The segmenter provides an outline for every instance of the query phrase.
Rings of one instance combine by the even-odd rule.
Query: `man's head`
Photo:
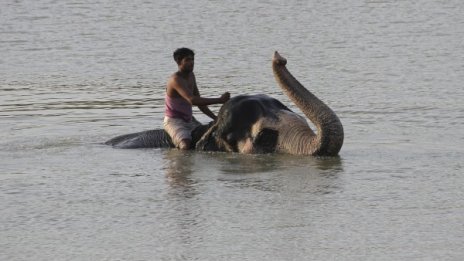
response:
[[[193,71],[194,59],[194,53],[191,49],[187,48],[180,48],[176,50],[175,50],[173,54],[174,59],[178,65],[180,70],[183,71]]]
[[[190,56],[194,57],[195,54],[194,54],[193,50],[192,50],[188,48],[179,48],[175,50],[173,54],[173,57],[177,64],[181,64],[180,63],[184,57]]]

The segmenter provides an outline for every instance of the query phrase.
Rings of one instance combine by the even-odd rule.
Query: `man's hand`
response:
[[[230,98],[230,93],[228,92],[226,92],[222,94],[220,98],[222,102],[223,103],[227,102]]]

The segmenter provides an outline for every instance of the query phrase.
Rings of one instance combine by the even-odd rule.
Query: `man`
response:
[[[178,71],[171,76],[167,83],[165,102],[165,109],[164,128],[171,138],[175,146],[183,151],[191,148],[191,131],[201,124],[192,116],[192,105],[198,106],[201,111],[215,121],[217,116],[208,108],[208,105],[217,104],[222,104],[230,99],[230,95],[227,91],[218,98],[207,98],[201,97],[197,86],[195,76],[193,72],[194,64],[194,52],[187,48],[179,48],[172,54],[178,66]]]

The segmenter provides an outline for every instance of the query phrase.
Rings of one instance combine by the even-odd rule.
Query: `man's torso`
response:
[[[188,77],[185,78],[180,76],[178,73],[174,73],[168,81],[165,100],[165,116],[171,118],[178,118],[183,120],[186,122],[190,122],[192,118],[192,107],[190,103],[186,100],[179,94],[174,86],[179,85],[186,91],[191,95],[193,95],[195,86],[195,77],[193,73],[189,73]]]
[[[173,85],[176,83],[180,85],[192,95],[193,95],[196,81],[193,72],[189,74],[187,78],[185,78],[181,76],[177,72],[172,75],[168,81],[167,88],[166,93],[167,91],[167,95],[173,98],[182,98]]]

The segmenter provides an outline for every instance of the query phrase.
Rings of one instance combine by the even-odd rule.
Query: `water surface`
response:
[[[272,1],[236,1],[232,4],[218,1],[82,1],[27,0],[0,2],[0,131],[3,135],[0,145],[0,259],[5,260],[461,260],[464,256],[464,200],[463,185],[464,69],[464,4],[460,1]],[[279,99],[295,111],[300,112],[280,91],[272,76],[271,59],[274,50],[279,50],[289,61],[288,68],[301,82],[329,105],[339,116],[345,128],[345,143],[338,158],[313,158],[285,155],[244,155],[220,153],[182,152],[175,150],[118,150],[101,144],[115,135],[161,127],[165,81],[177,68],[171,56],[173,50],[182,46],[192,47],[196,52],[196,74],[201,93],[211,98],[229,90],[233,95],[265,93]],[[197,117],[205,123],[208,119],[196,110]]]

